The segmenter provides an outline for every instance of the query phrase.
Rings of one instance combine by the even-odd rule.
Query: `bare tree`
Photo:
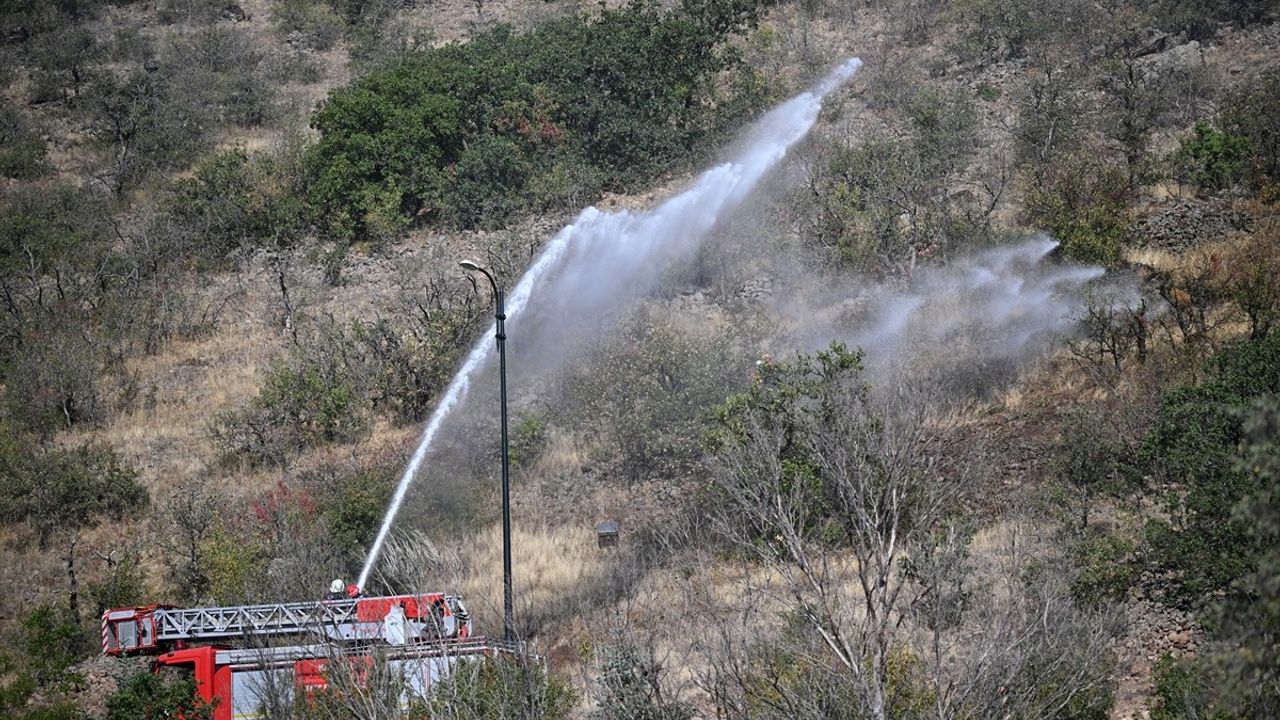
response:
[[[835,345],[831,350],[763,374],[760,389],[732,422],[733,438],[717,458],[714,480],[723,498],[715,524],[730,543],[778,575],[788,604],[829,652],[840,672],[851,678],[859,703],[869,718],[889,717],[890,662],[907,599],[908,580],[899,570],[900,561],[939,525],[965,488],[968,477],[946,461],[947,431],[912,401],[874,398],[860,379],[858,357]],[[850,576],[859,591],[849,593]]]
[[[208,483],[196,478],[188,478],[176,484],[160,512],[155,517],[162,530],[157,535],[159,544],[164,551],[170,577],[180,596],[188,600],[203,599],[209,583],[205,570],[205,542],[214,528],[220,499],[210,488]]]
[[[724,717],[1062,717],[1068,707],[1104,711],[1111,703],[1109,649],[1116,628],[1112,612],[1079,608],[1069,592],[1070,569],[1060,556],[1031,542],[1022,531],[994,533],[1000,540],[977,547],[962,503],[977,475],[967,460],[976,456],[971,440],[934,410],[937,398],[874,396],[862,382],[856,356],[835,345],[830,351],[786,365],[762,368],[756,389],[731,407],[714,472],[718,506],[714,524],[741,562],[739,583],[730,608],[695,589],[693,605],[706,602],[708,667],[700,682]]]
[[[973,569],[967,584],[976,591],[964,597],[963,623],[949,629],[936,625],[930,627],[931,643],[935,649],[930,671],[935,718],[970,717],[1063,717],[1071,707],[1076,718],[1089,712],[1104,713],[1110,707],[1112,675],[1111,647],[1119,629],[1119,617],[1112,608],[1086,609],[1073,600],[1068,586],[1071,572],[1056,554],[1037,546],[1033,530],[1015,523],[997,535],[998,546],[986,557],[987,567]],[[944,577],[954,575],[955,566],[938,565]]]

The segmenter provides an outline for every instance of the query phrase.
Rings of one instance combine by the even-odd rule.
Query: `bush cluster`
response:
[[[302,196],[302,170],[292,162],[295,158],[287,148],[282,152],[249,154],[241,148],[225,151],[207,158],[198,164],[193,175],[174,181],[163,201],[163,210],[179,237],[170,241],[188,247],[192,257],[216,260],[263,246],[271,248],[291,245],[300,239],[307,228],[307,211]]]
[[[598,437],[616,451],[624,475],[630,482],[652,477],[679,478],[692,470],[701,456],[701,442],[705,419],[747,377],[749,359],[736,350],[726,335],[704,338],[691,335],[659,319],[634,317],[624,325],[616,339],[603,345],[587,363],[571,370],[564,380],[571,401],[562,420]]]
[[[275,363],[267,372],[257,395],[242,409],[225,411],[216,417],[210,427],[211,438],[228,459],[242,459],[252,464],[283,464],[299,450],[335,442],[348,442],[362,436],[367,429],[364,411],[365,404],[355,385],[333,356],[310,357],[299,354],[292,359]]]
[[[1181,602],[1196,603],[1218,591],[1224,591],[1254,567],[1260,549],[1252,537],[1249,524],[1235,513],[1238,505],[1257,490],[1257,479],[1239,469],[1235,455],[1243,437],[1242,411],[1253,398],[1280,393],[1280,333],[1261,340],[1240,340],[1223,349],[1209,364],[1210,378],[1201,384],[1178,387],[1164,393],[1154,427],[1146,439],[1143,451],[1153,473],[1176,484],[1164,497],[1170,516],[1168,521],[1152,520],[1148,538],[1157,562],[1176,573],[1175,594]]]
[[[1043,228],[1062,243],[1062,252],[1068,257],[1085,262],[1109,264],[1117,260],[1129,227],[1128,207],[1129,189],[1125,170],[1117,164],[1091,156],[1060,157],[1047,168],[1040,182],[1034,185],[1027,194],[1025,212],[1027,219],[1035,226]]]
[[[25,114],[6,99],[0,99],[0,177],[23,179],[29,179],[41,176],[47,172],[48,168],[46,161],[46,144]]]
[[[334,93],[312,117],[312,125],[321,135],[309,158],[313,179],[309,194],[330,233],[349,240],[390,238],[414,219],[466,227],[494,225],[516,212],[556,207],[570,197],[591,196],[605,188],[622,190],[684,161],[710,132],[730,119],[714,105],[724,101],[712,80],[733,58],[722,46],[727,36],[755,17],[752,0],[687,0],[669,12],[638,0],[621,9],[554,20],[522,35],[498,28],[467,43],[415,53]]]

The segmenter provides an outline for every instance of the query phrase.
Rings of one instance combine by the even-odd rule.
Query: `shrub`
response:
[[[74,449],[52,448],[19,456],[18,462],[11,463],[5,485],[0,487],[0,522],[26,522],[36,533],[43,548],[51,538],[57,537],[62,543],[61,551],[67,578],[67,603],[71,618],[79,619],[79,597],[77,549],[82,532],[106,518],[121,519],[140,516],[149,502],[147,490],[136,481],[136,471],[124,464],[110,448],[84,445]]]
[[[1176,160],[1181,168],[1181,175],[1186,181],[1208,190],[1219,191],[1231,189],[1242,176],[1247,160],[1250,156],[1250,145],[1247,139],[1222,132],[1203,122],[1198,122],[1195,127],[1192,136],[1183,139]]]
[[[267,552],[259,538],[248,532],[239,532],[220,526],[201,542],[202,569],[205,579],[205,585],[203,589],[214,603],[226,605],[241,603],[262,596],[265,583]]]
[[[821,184],[805,195],[816,195],[814,239],[836,250],[840,258],[856,268],[896,272],[918,254],[926,254],[953,241],[956,229],[949,222],[959,209],[950,185],[976,146],[977,117],[971,97],[960,92],[926,87],[904,102],[910,134],[907,138],[873,137],[854,147],[836,151],[825,170]]]
[[[1210,37],[1226,23],[1250,24],[1265,18],[1268,11],[1273,5],[1266,0],[1156,0],[1150,4],[1151,17],[1157,26],[1172,32],[1185,32],[1189,38],[1200,40]]]
[[[144,576],[136,556],[127,556],[121,560],[112,562],[103,576],[95,581],[88,583],[87,590],[94,603],[94,616],[100,616],[103,611],[112,608],[125,607],[143,604],[149,596]]]
[[[1123,168],[1091,155],[1061,156],[1045,169],[1042,179],[1029,188],[1025,202],[1026,219],[1032,224],[1044,229],[1061,242],[1063,254],[1078,261],[1105,264],[1117,261],[1129,225],[1127,173]]]
[[[30,51],[35,70],[32,75],[31,100],[36,103],[70,100],[79,96],[82,89],[91,81],[102,52],[92,31],[79,25],[71,25],[52,32],[43,34],[33,40]]]
[[[1256,490],[1236,507],[1236,517],[1245,523],[1260,553],[1250,573],[1240,581],[1240,592],[1223,604],[1219,618],[1219,634],[1224,641],[1214,660],[1214,667],[1221,671],[1221,680],[1215,679],[1214,686],[1224,708],[1240,716],[1275,717],[1280,713],[1280,646],[1276,642],[1276,629],[1280,627],[1280,395],[1269,394],[1254,401],[1244,414],[1244,442],[1235,468],[1254,481]]]
[[[134,187],[154,171],[176,169],[191,161],[207,143],[210,126],[207,110],[189,96],[192,88],[181,87],[181,81],[169,71],[150,73],[141,70],[121,78],[110,76],[96,84],[86,102],[89,109],[89,131],[111,154],[111,165],[108,169],[112,189],[118,194]]]
[[[64,679],[67,669],[92,653],[91,637],[76,619],[71,618],[66,608],[46,604],[38,607],[22,619],[22,634],[25,653],[27,658],[26,671],[31,674],[37,684],[42,686]]]
[[[1062,28],[1060,9],[1054,6],[1010,0],[964,0],[953,3],[957,15],[969,23],[967,44],[999,59],[1021,57],[1040,42]]]
[[[236,252],[263,246],[273,247],[293,244],[305,230],[305,209],[297,197],[288,150],[276,154],[258,153],[251,155],[239,148],[220,153],[206,159],[198,165],[193,176],[174,181],[164,202],[165,210],[176,223],[197,256],[221,258]]]
[[[1247,179],[1254,188],[1260,190],[1280,184],[1280,121],[1274,110],[1280,103],[1280,73],[1273,72],[1263,78],[1260,84],[1246,89],[1229,98],[1223,110],[1220,120],[1224,132],[1233,137],[1242,138],[1248,143]]]
[[[1164,392],[1155,425],[1144,442],[1143,454],[1153,471],[1176,485],[1164,498],[1170,517],[1169,521],[1152,521],[1149,538],[1157,562],[1178,573],[1173,587],[1178,600],[1189,603],[1199,602],[1209,593],[1225,590],[1254,566],[1259,548],[1250,533],[1249,524],[1233,514],[1237,505],[1256,490],[1257,480],[1238,470],[1235,453],[1242,438],[1241,410],[1253,398],[1280,392],[1280,376],[1274,370],[1280,366],[1280,336],[1274,335],[1263,341],[1241,340],[1223,349],[1209,364],[1210,378],[1201,384],[1180,387]]]
[[[40,187],[19,187],[0,200],[0,273],[5,285],[8,311],[0,317],[0,373],[5,382],[3,402],[23,428],[39,432],[50,432],[78,423],[93,423],[107,413],[100,381],[113,358],[101,335],[101,309],[106,307],[119,266],[107,235],[109,228],[101,199],[78,187],[56,183]]]
[[[130,675],[113,694],[106,699],[106,711],[105,720],[162,720],[170,718],[182,718],[186,720],[212,720],[214,707],[197,698],[195,682],[190,679],[179,679],[143,670]]]
[[[25,429],[45,434],[83,424],[92,425],[102,420],[107,415],[99,375],[106,365],[105,349],[91,337],[73,315],[60,326],[51,319],[37,327],[25,327],[24,346],[10,356],[4,368],[4,403],[10,414]]]
[[[112,449],[100,446],[84,445],[73,449],[54,448],[29,453],[7,479],[7,483],[0,491],[0,520],[29,523],[43,541],[56,534],[74,534],[106,517],[121,519],[127,514],[135,517],[149,502],[149,494],[137,481],[137,472],[122,462]]]
[[[910,225],[899,222],[900,216],[916,207],[906,208],[888,188],[904,188],[910,198],[920,197],[926,179],[919,171],[919,159],[909,144],[895,140],[871,140],[835,157],[828,172],[829,176],[838,179],[822,194],[817,235],[819,242],[834,247],[845,262],[856,268],[874,268],[881,265],[893,266],[899,258],[907,256],[915,245],[926,246],[938,240],[940,228],[929,216],[920,216]]]
[[[259,53],[242,32],[221,26],[211,26],[187,35],[180,35],[161,55],[159,68],[152,72],[138,70],[122,76],[108,75],[85,94],[91,132],[110,153],[109,177],[117,194],[133,188],[157,171],[169,171],[186,167],[209,145],[220,125],[228,122],[246,126],[260,125],[275,113],[275,97],[269,85],[258,76]]]
[[[521,413],[516,418],[511,428],[510,449],[510,461],[513,466],[522,467],[531,467],[542,451],[547,441],[548,430],[546,421],[542,416],[531,413]]]
[[[1164,655],[1154,665],[1152,674],[1155,702],[1150,715],[1153,720],[1181,720],[1194,717],[1215,720],[1225,720],[1225,716],[1211,710],[1212,688],[1207,684],[1208,679],[1197,662],[1186,660],[1180,661],[1168,655]]]
[[[693,708],[664,696],[661,682],[663,669],[652,647],[642,648],[624,627],[613,627],[609,642],[597,649],[598,676],[596,680],[600,693],[599,708],[590,715],[595,720],[688,720],[694,716]]]
[[[1240,717],[1275,717],[1280,708],[1277,677],[1280,672],[1274,629],[1280,626],[1280,553],[1276,550],[1280,532],[1280,405],[1277,395],[1269,394],[1254,400],[1244,414],[1244,440],[1233,466],[1255,483],[1255,489],[1236,506],[1235,517],[1244,522],[1249,534],[1260,551],[1249,571],[1214,610],[1209,626],[1216,642],[1203,644],[1197,658],[1177,660],[1166,655],[1156,663],[1153,674],[1155,700],[1150,715],[1155,720],[1195,717],[1216,720]]]
[[[0,100],[0,176],[9,178],[24,179],[39,177],[47,173],[49,169],[46,160],[46,143],[22,112],[7,100]]]
[[[294,38],[299,38],[304,46],[311,49],[324,51],[333,47],[343,33],[343,20],[330,5],[312,0],[284,0],[271,5],[271,17],[275,32],[287,41],[292,42]]]
[[[439,391],[450,379],[459,356],[463,350],[477,310],[467,299],[433,294],[423,306],[427,314],[398,323],[383,319],[367,324],[356,320],[350,327],[350,333],[337,333],[331,342],[340,342],[352,350],[347,357],[349,374],[363,383],[361,390],[372,406],[400,422],[416,422],[424,418],[434,402]]]
[[[499,655],[478,662],[461,664],[458,672],[451,673],[434,686],[429,702],[429,716],[443,720],[461,720],[465,718],[489,718],[493,720],[522,720],[526,718],[542,718],[546,720],[559,720],[567,717],[578,702],[571,685],[540,662],[525,657],[508,657]]]
[[[60,182],[41,186],[19,186],[4,196],[0,214],[0,272],[11,277],[18,276],[29,282],[38,282],[56,273],[71,274],[83,268],[91,268],[102,263],[107,247],[104,236],[109,230],[108,215],[101,199],[82,187]],[[60,293],[55,286],[51,295],[62,300],[76,289],[64,287]],[[39,298],[29,300],[23,297],[24,304],[37,305]],[[51,305],[54,298],[48,298],[46,305]]]
[[[1267,221],[1250,237],[1243,241],[1223,258],[1224,286],[1225,295],[1242,311],[1249,325],[1251,339],[1262,340],[1269,336],[1280,319],[1280,271],[1280,255],[1275,249],[1280,246],[1280,222]]]
[[[731,346],[727,336],[693,337],[664,322],[636,316],[627,323],[620,334],[567,376],[564,382],[570,402],[566,420],[612,444],[620,455],[622,471],[631,482],[657,477],[678,477],[692,470],[699,458],[703,420],[734,391],[748,374],[747,360]]]
[[[1076,568],[1076,573],[1071,581],[1071,593],[1077,604],[1086,607],[1124,601],[1138,574],[1138,565],[1133,556],[1137,545],[1121,535],[1096,529],[1089,529],[1080,537],[1072,542],[1069,548],[1069,554]]]
[[[223,412],[216,417],[210,428],[213,440],[228,459],[240,457],[252,464],[281,464],[298,450],[335,442],[349,442],[363,435],[366,430],[363,401],[354,384],[334,357],[316,357],[299,357],[273,364],[267,372],[257,395],[242,409]]]
[[[1085,413],[1067,415],[1062,424],[1062,433],[1054,454],[1054,462],[1058,475],[1078,493],[1078,504],[1070,503],[1078,513],[1080,533],[1088,529],[1089,512],[1099,494],[1113,493],[1120,489],[1121,474],[1129,454],[1114,431],[1099,418]]]
[[[360,559],[374,537],[383,518],[397,479],[399,467],[389,465],[356,471],[342,470],[313,479],[310,484],[316,485],[317,508],[329,542],[355,559]]]

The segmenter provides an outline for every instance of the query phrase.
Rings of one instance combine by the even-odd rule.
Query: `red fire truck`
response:
[[[470,618],[460,598],[437,593],[259,605],[186,609],[161,605],[111,609],[103,613],[101,626],[103,652],[107,655],[151,655],[156,668],[177,668],[193,677],[199,697],[214,705],[213,720],[239,720],[259,717],[265,692],[311,693],[328,686],[333,661],[370,664],[375,654],[404,678],[404,701],[427,695],[433,682],[448,672],[460,659],[514,652],[516,647],[471,636]]]

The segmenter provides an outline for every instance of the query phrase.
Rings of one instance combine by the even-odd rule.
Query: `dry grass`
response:
[[[191,341],[172,342],[156,355],[131,358],[126,364],[126,371],[134,377],[140,389],[140,398],[136,406],[92,434],[96,440],[108,443],[139,469],[144,484],[154,490],[177,478],[194,476],[214,459],[215,449],[210,445],[206,430],[209,422],[216,413],[244,402],[256,392],[261,374],[280,344],[258,326],[241,324],[227,327],[212,337]]]
[[[587,456],[587,450],[583,448],[581,440],[571,432],[557,428],[549,433],[545,448],[540,454],[531,475],[535,477],[552,477],[566,473],[576,472],[583,464]]]
[[[512,530],[514,592],[518,617],[525,619],[557,619],[576,609],[575,598],[588,594],[608,580],[610,563],[608,552],[597,548],[593,528],[585,525],[572,525],[531,527],[515,525]],[[470,537],[461,550],[465,570],[457,589],[465,598],[482,634],[499,634],[502,626],[502,545],[501,526],[496,524]]]
[[[1133,264],[1146,266],[1161,271],[1172,270],[1180,265],[1180,256],[1165,249],[1131,247],[1124,250],[1123,257],[1126,262]]]

